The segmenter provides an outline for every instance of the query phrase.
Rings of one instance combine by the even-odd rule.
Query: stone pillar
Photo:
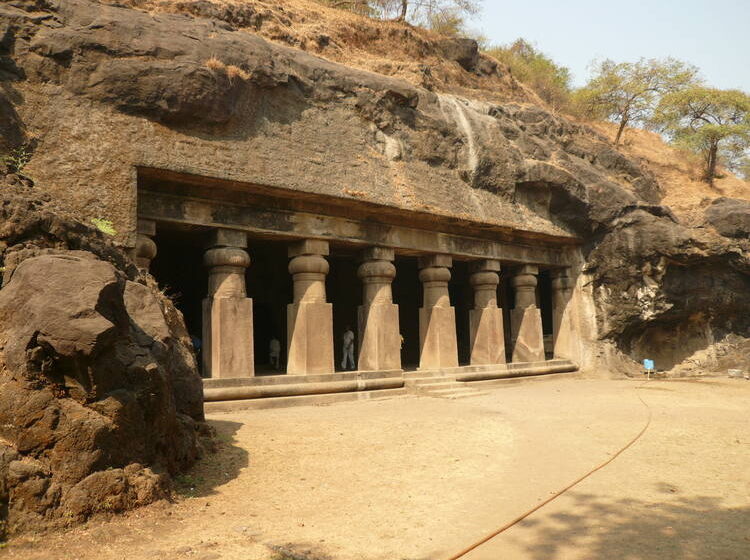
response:
[[[536,305],[536,293],[538,266],[524,265],[518,269],[512,280],[512,284],[515,289],[515,307],[511,313],[512,341],[513,347],[512,362],[536,362],[545,360],[544,344],[541,314]]]
[[[452,258],[447,255],[433,255],[419,258],[418,265],[420,269],[419,278],[423,285],[423,306],[419,311],[420,343],[420,369],[435,369],[458,366],[458,357],[456,331],[455,309],[450,305],[448,286],[451,275],[449,268],[452,264]]]
[[[401,349],[398,308],[392,301],[392,282],[396,274],[396,269],[393,262],[395,256],[393,248],[371,247],[363,251],[359,268],[357,273],[363,284],[363,305],[358,307],[358,323],[359,341],[358,370],[367,371],[397,370],[401,368]]]
[[[245,271],[250,264],[250,258],[245,249],[247,245],[246,233],[235,230],[218,229],[213,231],[210,246],[204,256],[204,264],[209,267],[208,296],[203,302],[203,361],[205,375],[214,378],[237,378],[254,376],[253,321],[252,300],[246,297]]]
[[[500,364],[506,363],[502,311],[497,304],[497,289],[499,282],[500,261],[490,259],[472,263],[471,270],[470,283],[474,290],[474,307],[470,312],[470,333],[471,353],[470,364],[475,365]]]
[[[553,269],[550,274],[551,278],[552,299],[553,311],[553,346],[555,358],[569,359],[573,359],[572,338],[573,332],[568,323],[567,307],[571,297],[572,291],[572,282],[569,276],[569,268]]]
[[[142,219],[138,219],[137,224],[137,234],[135,250],[135,258],[138,268],[148,272],[152,259],[157,255],[157,247],[153,239],[156,233],[156,225],[155,221]]]
[[[289,271],[293,277],[293,303],[287,306],[287,339],[288,349],[287,373],[292,374],[334,373],[333,326],[332,305],[326,302],[325,279],[330,267],[324,256],[329,254],[328,242],[320,240],[303,240],[290,246],[288,253],[292,258],[289,264]]]

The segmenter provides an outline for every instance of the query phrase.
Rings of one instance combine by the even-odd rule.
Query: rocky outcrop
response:
[[[0,296],[0,536],[81,521],[96,513],[119,512],[169,496],[170,477],[193,463],[202,451],[203,415],[202,388],[189,340],[179,315],[151,281],[141,276],[127,258],[97,231],[72,219],[56,204],[27,185],[11,185],[9,181],[2,186],[0,213],[0,253],[5,270]]]
[[[746,240],[750,239],[750,201],[727,198],[717,198],[705,211],[705,215],[708,223],[722,235],[727,237]]]
[[[214,2],[166,3],[168,14],[154,14],[83,0],[9,0],[0,10],[5,25],[3,66],[17,95],[26,94],[28,109],[14,102],[13,110],[31,122],[18,126],[44,129],[47,121],[71,112],[98,134],[96,147],[82,134],[72,150],[70,138],[47,134],[30,167],[43,175],[48,164],[67,160],[68,184],[59,194],[76,197],[81,212],[104,201],[133,197],[125,170],[134,165],[195,170],[199,173],[346,198],[354,190],[360,199],[549,235],[576,236],[583,240],[584,272],[595,301],[599,337],[633,358],[660,356],[659,367],[672,367],[689,350],[731,333],[746,337],[748,304],[736,295],[746,288],[748,267],[747,240],[743,238],[745,210],[740,202],[718,202],[705,213],[711,228],[688,228],[660,203],[663,194],[653,175],[591,130],[532,104],[481,101],[434,91],[440,88],[344,66],[264,39],[246,30],[262,28],[279,15],[253,5],[227,7]],[[466,73],[481,74],[487,62],[471,42],[449,40],[429,45]],[[128,204],[105,207],[121,231],[133,230]],[[92,178],[104,179],[105,198],[88,186]],[[663,355],[667,335],[681,352]]]
[[[29,194],[29,181],[17,173],[3,193],[0,228],[5,284],[0,293],[0,426],[0,512],[8,509],[9,530],[85,517],[95,511],[117,511],[164,496],[169,476],[193,461],[200,449],[195,436],[201,420],[200,387],[180,317],[118,249],[79,220],[103,215],[113,218],[123,244],[133,246],[135,178],[139,166],[366,201],[478,222],[493,228],[520,229],[582,241],[582,281],[593,295],[599,338],[633,359],[656,358],[658,367],[669,368],[719,340],[730,338],[735,349],[749,333],[747,209],[741,201],[719,201],[706,211],[706,228],[684,226],[661,201],[663,193],[653,175],[588,128],[525,102],[501,102],[478,91],[474,100],[440,88],[449,81],[432,79],[438,71],[471,85],[502,73],[468,41],[423,42],[409,35],[412,48],[439,50],[448,62],[433,68],[426,56],[418,65],[419,78],[408,81],[331,62],[247,32],[286,20],[276,12],[207,1],[166,3],[180,14],[155,14],[87,0],[8,0],[0,5],[0,111],[4,150],[26,143],[36,149],[28,168],[54,196]],[[313,39],[322,49],[344,48],[320,32]],[[372,33],[406,35],[412,32],[390,24]],[[149,10],[155,2],[132,0]],[[19,304],[34,293],[28,309]],[[54,201],[66,199],[70,211]]]

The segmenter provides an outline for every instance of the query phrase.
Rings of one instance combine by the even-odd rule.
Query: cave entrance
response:
[[[253,340],[255,375],[276,375],[285,374],[287,339],[287,304],[292,302],[293,297],[291,276],[288,271],[287,242],[251,237],[248,241],[248,252],[252,261],[246,272],[246,281],[247,297],[252,298],[253,304]],[[280,362],[278,370],[271,362],[270,353],[271,342],[274,338],[280,342]]]
[[[419,365],[420,354],[419,331],[419,309],[421,305],[422,299],[418,274],[417,258],[410,256],[402,256],[396,255],[395,264],[397,273],[392,285],[394,303],[399,305],[399,326],[402,339],[402,347],[401,352],[402,366],[403,370],[416,370]]]
[[[547,359],[552,359],[554,353],[553,342],[553,304],[551,280],[551,275],[549,270],[541,270],[538,275],[537,298],[537,307],[539,307],[541,313],[545,355]]]
[[[362,300],[362,291],[361,282],[356,274],[359,265],[357,252],[343,247],[337,247],[332,245],[328,259],[329,265],[329,272],[326,278],[326,291],[328,302],[332,304],[333,318],[334,366],[336,371],[342,370],[343,346],[343,337],[348,327],[355,334],[355,370],[358,350],[357,343],[359,339],[358,326],[358,308]],[[346,364],[347,370],[351,369],[350,364]]]
[[[469,263],[462,261],[454,261],[451,271],[451,279],[449,283],[449,293],[451,305],[454,307],[456,320],[456,333],[459,365],[469,365],[471,357],[470,326],[470,311],[473,306],[473,289],[469,281]]]
[[[512,359],[513,348],[512,343],[511,312],[515,305],[515,291],[512,285],[512,275],[507,267],[503,267],[500,278],[498,300],[498,305],[502,308],[503,322],[503,331],[505,346],[506,362],[510,363]]]
[[[154,240],[159,251],[151,264],[150,271],[161,289],[173,302],[184,318],[187,329],[194,342],[202,338],[202,301],[206,296],[208,281],[208,273],[202,261],[206,242],[206,232],[200,229],[180,226],[171,227],[159,227]],[[197,363],[201,364],[200,354]]]

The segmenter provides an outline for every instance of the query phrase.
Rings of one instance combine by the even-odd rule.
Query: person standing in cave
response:
[[[269,345],[269,356],[270,362],[273,368],[278,371],[280,368],[280,356],[281,348],[280,341],[275,336],[271,338]]]
[[[342,370],[348,370],[347,365],[350,364],[350,369],[355,370],[354,353],[354,338],[355,336],[350,326],[348,324],[342,337],[342,359],[341,366]]]

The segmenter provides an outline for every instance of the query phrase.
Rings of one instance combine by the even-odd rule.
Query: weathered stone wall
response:
[[[679,224],[667,207],[660,206],[661,192],[654,178],[587,128],[528,104],[493,104],[439,94],[404,81],[335,64],[300,51],[272,44],[223,20],[141,12],[84,0],[11,0],[0,6],[2,32],[3,111],[13,117],[6,127],[9,143],[29,140],[36,151],[26,171],[57,196],[67,198],[84,222],[96,216],[114,220],[121,243],[134,245],[136,166],[148,166],[384,204],[550,235],[577,236],[583,240],[581,270],[577,270],[581,314],[596,322],[595,340],[606,340],[637,360],[663,346],[659,336],[639,336],[650,329],[682,333],[675,327],[704,313],[707,332],[747,334],[747,303],[731,295],[748,281],[747,236],[739,229],[736,208],[728,222],[712,210],[706,228],[695,229]],[[693,282],[703,296],[684,298]],[[712,276],[723,278],[721,283],[708,284]],[[590,356],[606,355],[592,348]]]

